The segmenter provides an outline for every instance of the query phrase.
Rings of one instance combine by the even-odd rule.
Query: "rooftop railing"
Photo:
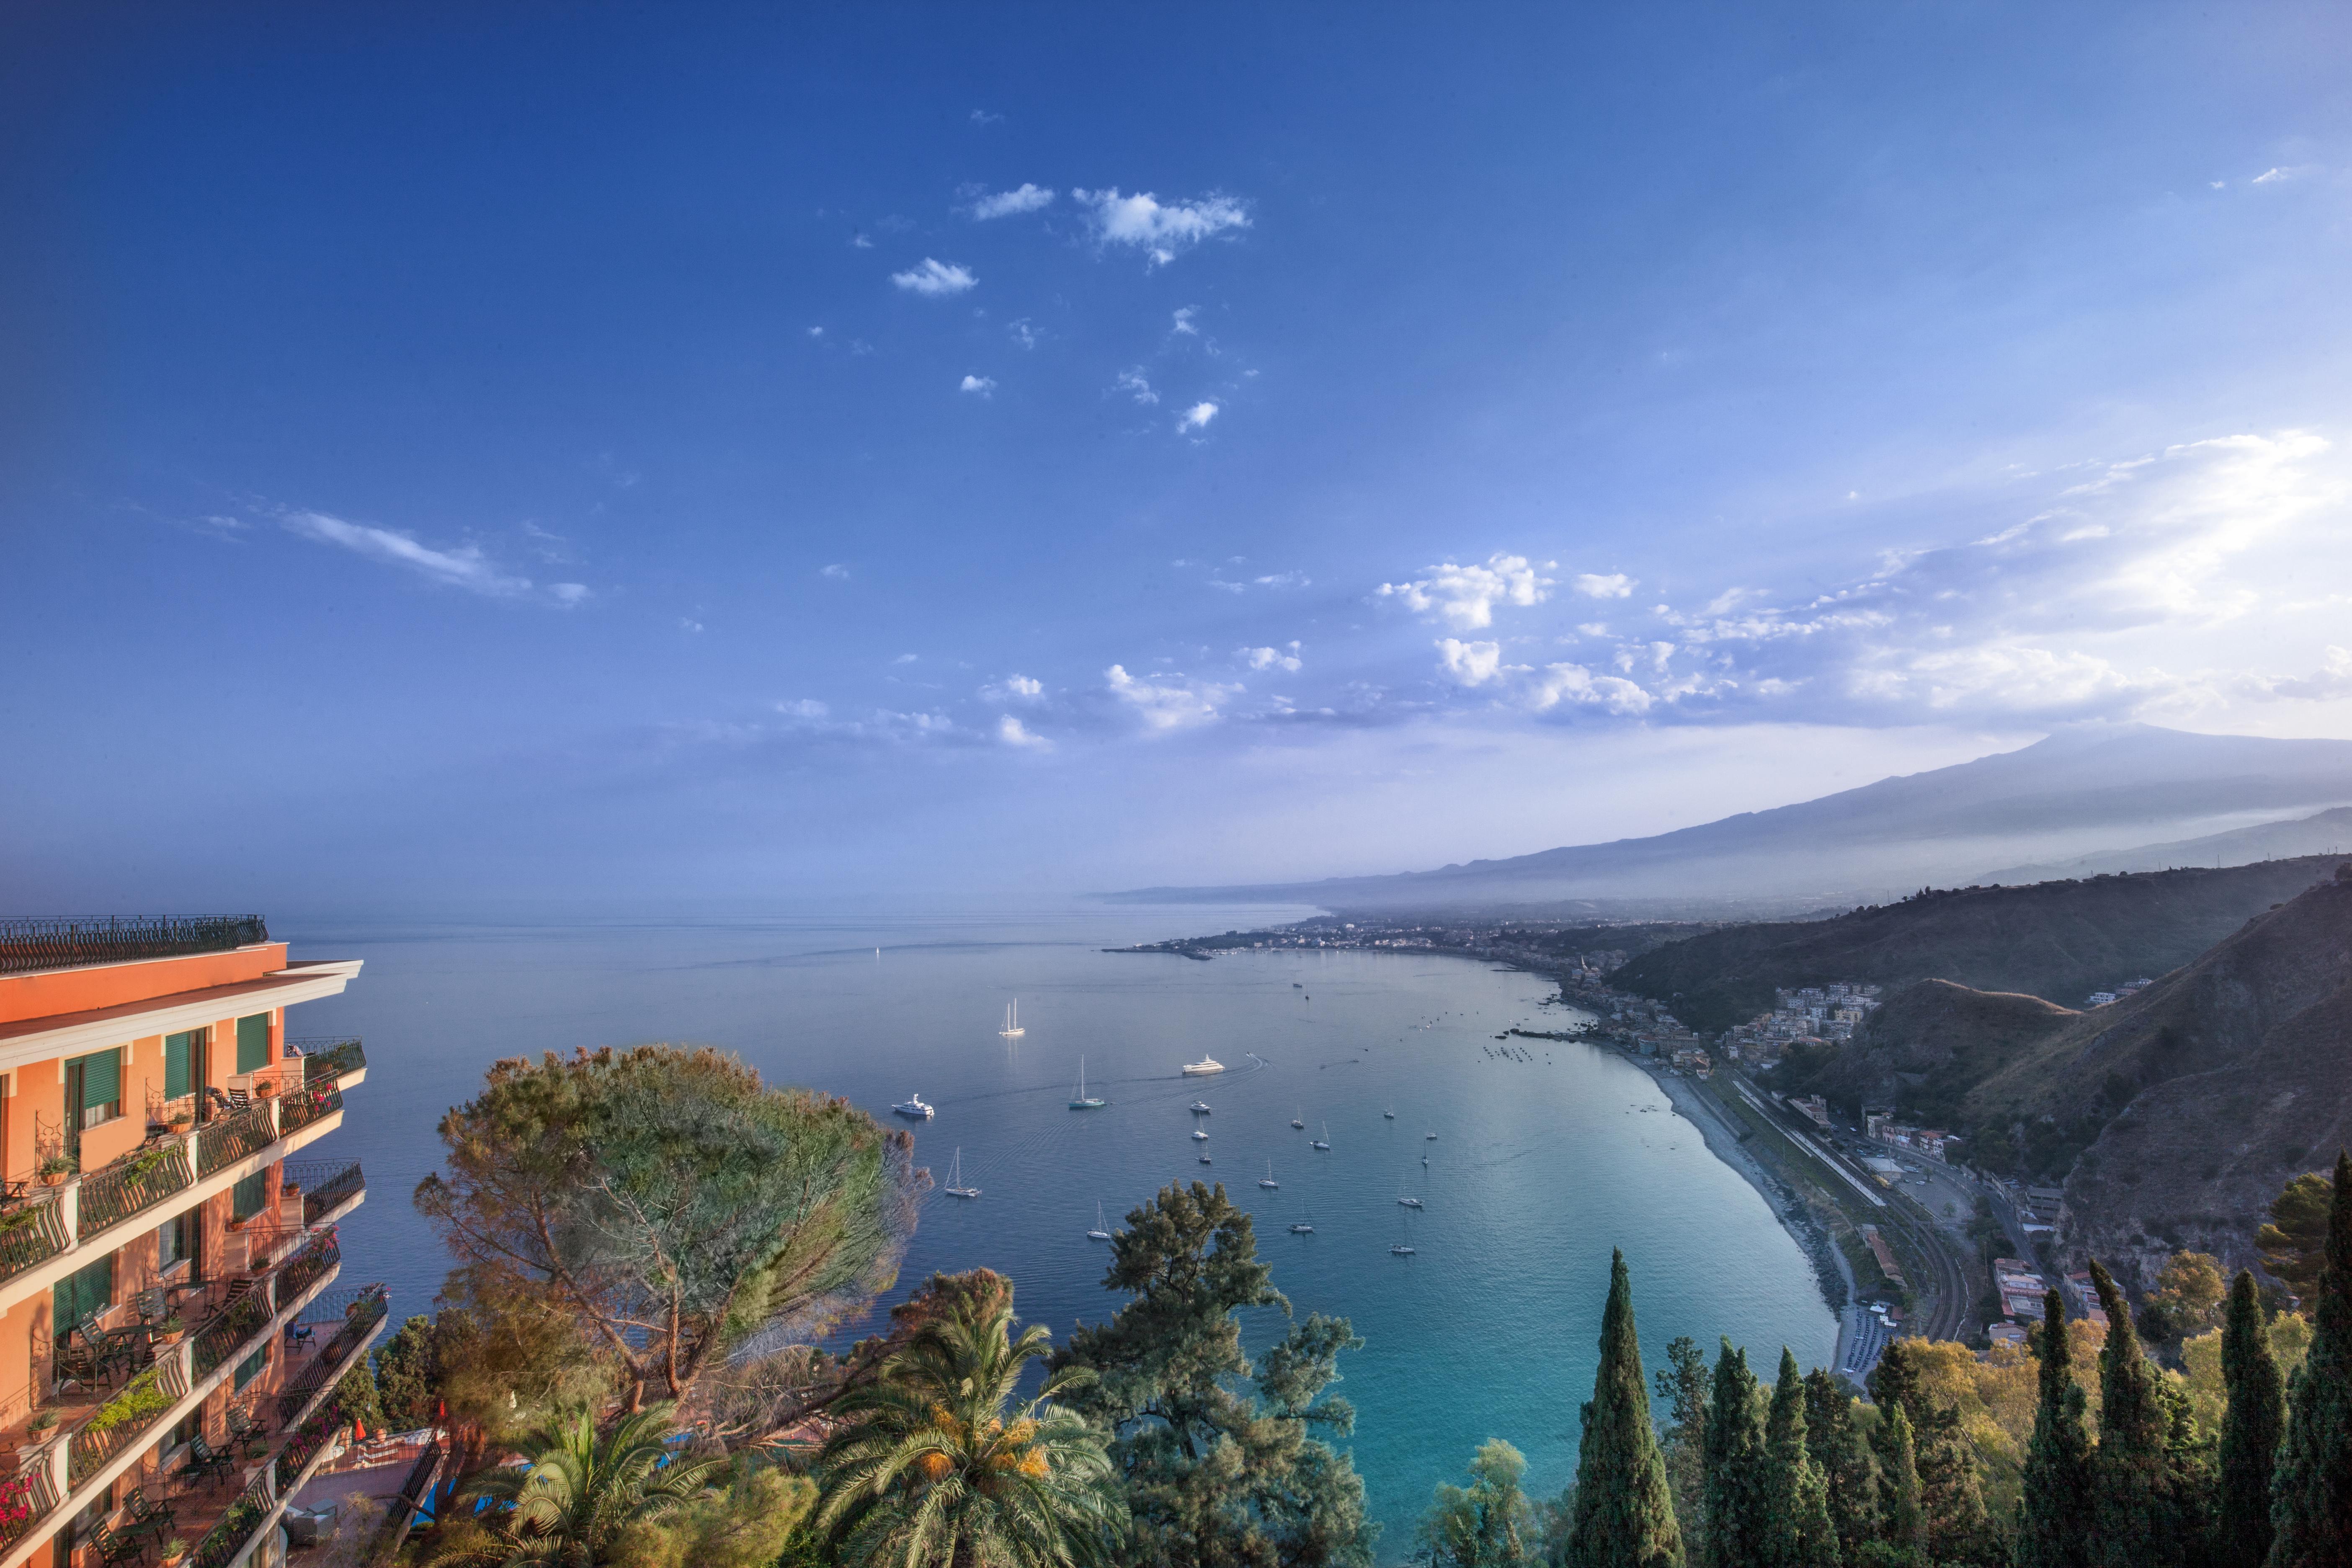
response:
[[[259,915],[226,915],[28,919],[0,919],[0,975],[227,951],[268,940],[266,923]]]

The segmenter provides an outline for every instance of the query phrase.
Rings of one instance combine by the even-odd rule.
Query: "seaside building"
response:
[[[0,921],[0,1568],[93,1568],[183,1540],[196,1568],[275,1568],[283,1506],[331,1453],[344,1428],[335,1388],[382,1331],[388,1309],[382,1286],[343,1284],[336,1223],[364,1199],[356,1162],[299,1158],[341,1126],[345,1094],[366,1076],[360,1041],[289,1038],[288,1008],[344,991],[360,961],[294,962],[257,916],[121,920]]]

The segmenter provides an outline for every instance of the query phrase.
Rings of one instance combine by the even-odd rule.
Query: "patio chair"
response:
[[[213,1449],[201,1434],[191,1436],[188,1446],[188,1457],[181,1471],[182,1476],[191,1486],[202,1480],[215,1482],[234,1479],[236,1468],[235,1458]]]
[[[143,1562],[146,1549],[144,1541],[124,1532],[100,1527],[86,1544],[96,1552],[100,1568],[113,1568],[114,1564],[128,1562]]]
[[[156,1321],[169,1315],[164,1289],[161,1286],[151,1286],[132,1293],[129,1303],[139,1321],[143,1324]]]
[[[242,1450],[246,1457],[252,1457],[257,1449],[266,1450],[269,1443],[269,1435],[262,1425],[255,1421],[248,1411],[233,1406],[227,1413],[228,1447]]]
[[[120,1533],[128,1536],[150,1536],[160,1542],[170,1539],[175,1525],[175,1510],[168,1504],[150,1503],[143,1495],[143,1489],[133,1487],[125,1499],[123,1506],[129,1521],[121,1528]]]
[[[120,1371],[127,1379],[141,1364],[141,1337],[129,1330],[112,1331],[93,1328],[84,1331],[89,1334],[100,1373],[110,1380],[115,1372]]]
[[[79,1327],[75,1327],[54,1348],[53,1362],[56,1380],[85,1387],[96,1384],[103,1373],[97,1349]]]

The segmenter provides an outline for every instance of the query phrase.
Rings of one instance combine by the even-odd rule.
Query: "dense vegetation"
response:
[[[1017,1324],[1012,1282],[987,1271],[932,1278],[891,1312],[889,1329],[835,1359],[808,1346],[809,1329],[848,1309],[844,1279],[875,1283],[890,1235],[889,1136],[846,1106],[775,1089],[723,1058],[659,1049],[497,1069],[484,1093],[444,1122],[458,1176],[426,1184],[419,1204],[450,1226],[458,1264],[438,1316],[412,1319],[379,1351],[352,1403],[395,1425],[446,1425],[457,1440],[461,1506],[405,1549],[418,1564],[561,1562],[590,1568],[1370,1568],[1376,1536],[1352,1463],[1333,1446],[1355,1416],[1329,1389],[1356,1338],[1347,1321],[1310,1314],[1254,1358],[1242,1343],[1242,1313],[1289,1307],[1257,1253],[1251,1218],[1215,1186],[1171,1185],[1124,1217],[1104,1276],[1118,1309],[1055,1348],[1045,1330]],[[1897,1341],[1860,1397],[1822,1372],[1679,1340],[1646,1372],[1625,1261],[1612,1259],[1575,1481],[1555,1499],[1528,1496],[1520,1453],[1497,1436],[1473,1456],[1466,1485],[1441,1485],[1414,1538],[1413,1559],[1445,1568],[2313,1568],[2352,1558],[2352,1161],[2282,1194],[2266,1240],[2284,1273],[2309,1279],[2313,1319],[2278,1311],[2244,1273],[2227,1292],[2211,1258],[2178,1257],[2134,1318],[2115,1281],[2097,1274],[2114,1331],[2063,1321],[2054,1296],[2031,1350]],[[692,1130],[707,1117],[800,1141],[788,1202]],[[758,1310],[637,1314],[615,1348],[601,1337],[619,1301],[645,1301],[655,1280],[683,1303],[752,1296]],[[718,1235],[721,1258],[651,1261],[641,1248],[654,1191],[675,1235]],[[512,1236],[519,1216],[541,1215],[511,1279],[485,1267],[486,1237]],[[548,1134],[533,1150],[497,1153],[486,1133],[522,1117]],[[700,1207],[707,1183],[743,1205],[721,1223]],[[597,1140],[572,1138],[549,1108],[598,1128]]]

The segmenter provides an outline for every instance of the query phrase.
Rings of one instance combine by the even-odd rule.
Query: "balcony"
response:
[[[163,1203],[194,1184],[184,1141],[174,1138],[130,1152],[100,1171],[83,1176],[79,1194],[77,1236],[83,1242]]]
[[[269,941],[265,922],[259,915],[210,915],[87,919],[0,920],[0,975],[225,952]]]
[[[341,1218],[366,1191],[361,1163],[307,1162],[288,1161],[282,1168],[286,1184],[299,1186],[303,1226],[313,1226]]]
[[[284,1041],[283,1058],[301,1060],[304,1081],[313,1085],[331,1080],[340,1083],[343,1079],[364,1072],[366,1061],[361,1038],[328,1037],[290,1038]]]

